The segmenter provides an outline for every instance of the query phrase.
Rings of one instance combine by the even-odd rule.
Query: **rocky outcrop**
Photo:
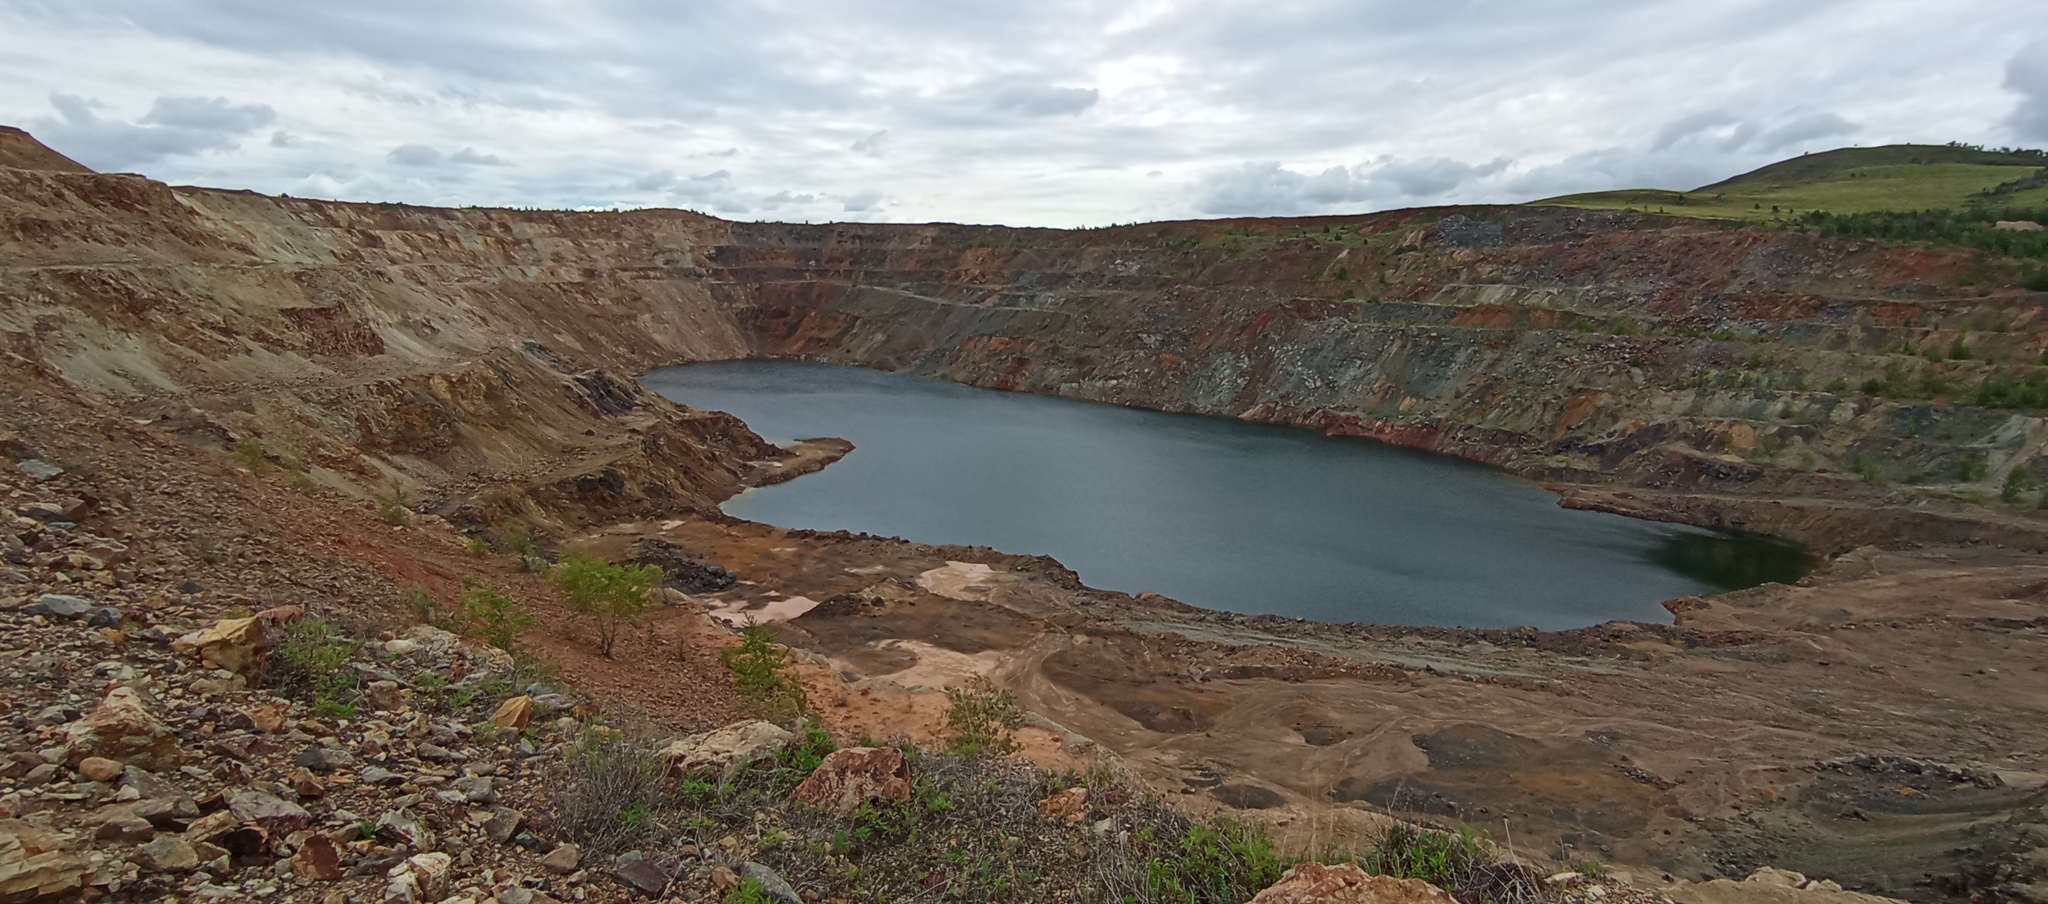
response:
[[[1453,904],[1454,900],[1447,892],[1419,879],[1404,879],[1383,875],[1370,875],[1353,862],[1332,866],[1310,861],[1294,866],[1277,882],[1252,898],[1250,904]]]

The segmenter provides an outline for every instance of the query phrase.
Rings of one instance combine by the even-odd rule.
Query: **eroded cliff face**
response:
[[[423,505],[486,522],[511,514],[566,519],[707,508],[733,491],[752,461],[779,454],[730,416],[677,408],[638,387],[630,374],[653,364],[744,354],[747,346],[728,304],[700,267],[702,251],[723,238],[725,223],[673,211],[610,215],[451,210],[329,203],[168,186],[139,177],[52,168],[0,168],[0,336],[14,365],[201,442],[225,447],[253,435],[273,461],[303,469],[311,480],[367,494],[394,483]],[[22,163],[28,155],[17,146],[5,162]]]
[[[2047,473],[2048,424],[2038,417],[1947,402],[1991,374],[2035,372],[2048,345],[2047,296],[2007,288],[2012,264],[1959,250],[1923,250],[1634,214],[1514,208],[1416,210],[1352,218],[1172,223],[1078,231],[951,226],[734,224],[686,212],[527,212],[334,203],[168,186],[136,176],[90,173],[13,132],[0,165],[0,335],[16,364],[208,443],[258,435],[273,458],[303,460],[313,478],[359,491],[393,479],[440,510],[481,520],[564,510],[566,520],[710,506],[769,448],[732,419],[666,405],[626,378],[651,365],[751,356],[794,356],[924,374],[989,387],[1301,425],[1461,455],[1554,483],[1569,504],[1791,535],[1831,551],[1894,538],[2048,545],[2032,506],[1985,506],[2016,468]],[[1915,351],[1970,352],[1936,364]]]
[[[976,385],[1305,426],[1455,454],[1562,485],[1568,502],[1660,518],[1789,534],[1833,551],[1898,537],[1951,542],[1993,536],[2040,545],[2040,527],[2018,508],[1997,511],[1952,504],[1997,490],[2016,467],[2048,472],[2041,418],[1938,401],[1906,401],[1858,392],[1866,381],[1920,382],[1935,399],[1952,398],[1995,372],[2031,372],[2042,358],[2045,295],[1974,287],[2000,283],[2001,264],[1962,251],[1922,250],[1631,214],[1499,208],[1397,212],[1358,218],[1157,224],[1081,232],[925,227],[739,225],[711,258],[720,275],[749,288],[746,322],[760,352],[920,373]],[[1933,362],[1905,350],[1969,348],[1969,360]],[[1858,479],[1857,464],[1886,468],[1885,480]],[[1919,485],[1913,502],[1889,485],[1892,480]]]

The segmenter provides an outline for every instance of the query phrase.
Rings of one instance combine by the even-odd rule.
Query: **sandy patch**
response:
[[[752,601],[744,600],[718,601],[722,604],[708,610],[711,616],[735,627],[743,627],[749,618],[760,624],[783,622],[797,617],[816,607],[818,602],[802,595],[768,600],[752,606]]]
[[[944,566],[923,572],[915,579],[918,586],[936,595],[959,601],[989,601],[997,571],[985,564],[950,561]]]

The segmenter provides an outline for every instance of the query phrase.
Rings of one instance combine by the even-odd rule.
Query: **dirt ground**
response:
[[[1884,894],[1931,900],[1948,894],[1985,848],[1969,845],[2048,802],[2048,556],[1986,547],[1853,551],[1796,585],[1671,601],[1677,625],[1618,623],[1559,633],[1331,625],[1209,612],[1084,588],[1055,563],[982,549],[930,547],[889,539],[697,520],[619,526],[607,532],[614,542],[652,534],[733,571],[744,582],[703,605],[762,615],[780,639],[828,664],[843,690],[813,685],[845,727],[937,722],[938,688],[975,673],[996,677],[1057,728],[1071,757],[1106,751],[1194,810],[1239,811],[1268,821],[1283,842],[1308,850],[1360,840],[1389,814],[1481,829],[1532,857],[1565,864],[1605,861],[1649,880],[1736,875],[1768,863]],[[777,601],[841,601],[792,614]]]

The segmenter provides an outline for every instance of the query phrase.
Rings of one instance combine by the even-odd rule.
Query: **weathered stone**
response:
[[[77,892],[83,886],[90,867],[84,859],[62,848],[60,836],[19,820],[0,820],[0,901],[33,900]]]
[[[406,780],[405,776],[378,766],[369,766],[362,770],[359,777],[362,783],[377,786],[394,786],[403,785]]]
[[[728,774],[742,767],[769,759],[786,747],[794,737],[790,732],[770,723],[757,720],[733,724],[708,732],[681,738],[669,744],[661,753],[667,763],[670,774],[677,776],[687,772],[704,771]]]
[[[91,600],[71,595],[44,593],[22,610],[25,614],[70,620],[75,620],[87,617],[95,608]]]
[[[912,792],[907,761],[901,751],[891,747],[856,747],[838,750],[826,756],[818,768],[792,791],[792,800],[829,811],[843,818],[851,818],[864,802],[882,800],[909,800]]]
[[[558,846],[541,859],[542,867],[553,873],[565,875],[573,872],[580,866],[582,858],[582,850],[577,844],[565,843]]]
[[[113,688],[92,712],[66,728],[65,741],[75,762],[90,757],[100,757],[135,765],[150,770],[172,769],[182,763],[186,756],[176,736],[148,712],[138,694],[128,686]]]
[[[741,878],[753,880],[767,897],[782,904],[804,904],[802,897],[792,888],[788,882],[772,869],[760,863],[750,861],[743,864],[740,872]]]
[[[282,701],[252,705],[241,711],[255,729],[268,734],[278,734],[284,731],[289,721],[290,703]]]
[[[355,761],[352,755],[345,751],[333,748],[313,747],[303,751],[294,758],[294,765],[318,773],[326,773],[352,767]]]
[[[17,467],[33,479],[41,482],[63,474],[65,469],[38,459],[30,458],[17,462]]]
[[[134,815],[147,821],[160,830],[181,831],[190,823],[201,815],[196,803],[189,798],[179,797],[142,798],[129,806]]]
[[[669,873],[636,851],[617,858],[612,874],[614,878],[633,892],[648,897],[659,897],[669,884]]]
[[[134,860],[143,869],[158,872],[188,872],[197,868],[202,861],[192,844],[181,838],[173,836],[162,836],[138,848]]]
[[[515,810],[504,807],[496,807],[491,810],[491,815],[483,822],[482,827],[487,837],[495,843],[505,843],[515,835],[524,820],[523,814]]]
[[[84,777],[94,782],[110,783],[121,777],[125,770],[124,765],[118,761],[96,756],[89,756],[78,762],[78,771]]]
[[[420,820],[409,812],[401,809],[387,812],[378,819],[378,829],[380,833],[416,849],[428,848],[433,846],[434,835]]]
[[[1087,815],[1089,793],[1087,787],[1074,787],[1055,793],[1039,803],[1040,814],[1046,818],[1060,820],[1070,825],[1077,824]]]
[[[343,877],[340,847],[331,836],[321,833],[316,833],[307,837],[300,845],[291,860],[293,874],[301,878],[319,881],[336,881]]]
[[[1370,875],[1353,863],[1331,866],[1311,861],[1305,861],[1289,869],[1280,880],[1254,897],[1249,904],[1454,904],[1454,899],[1441,889],[1419,879],[1400,879],[1383,875]]]
[[[389,713],[401,713],[410,708],[411,690],[404,687],[397,682],[385,680],[372,682],[364,687],[365,694],[374,710]]]
[[[268,655],[271,645],[271,636],[275,629],[302,616],[304,611],[296,607],[275,607],[245,618],[225,619],[208,628],[180,638],[176,646],[197,651],[203,662],[238,674],[246,674]]]
[[[522,695],[509,698],[500,704],[489,720],[491,724],[503,728],[512,728],[523,730],[527,728],[533,713],[533,697]]]
[[[421,743],[415,747],[416,754],[423,760],[439,764],[447,764],[465,762],[469,760],[467,756],[432,743]]]
[[[715,891],[721,895],[732,890],[741,884],[742,880],[738,873],[727,866],[721,865],[713,867],[711,874],[711,879]]]
[[[259,826],[272,835],[284,836],[307,826],[311,821],[311,814],[297,805],[262,791],[246,790],[231,795],[228,801],[229,812],[243,822]]]
[[[155,837],[156,829],[148,820],[128,814],[117,814],[105,820],[93,834],[97,840],[125,843],[140,843],[149,841]]]

